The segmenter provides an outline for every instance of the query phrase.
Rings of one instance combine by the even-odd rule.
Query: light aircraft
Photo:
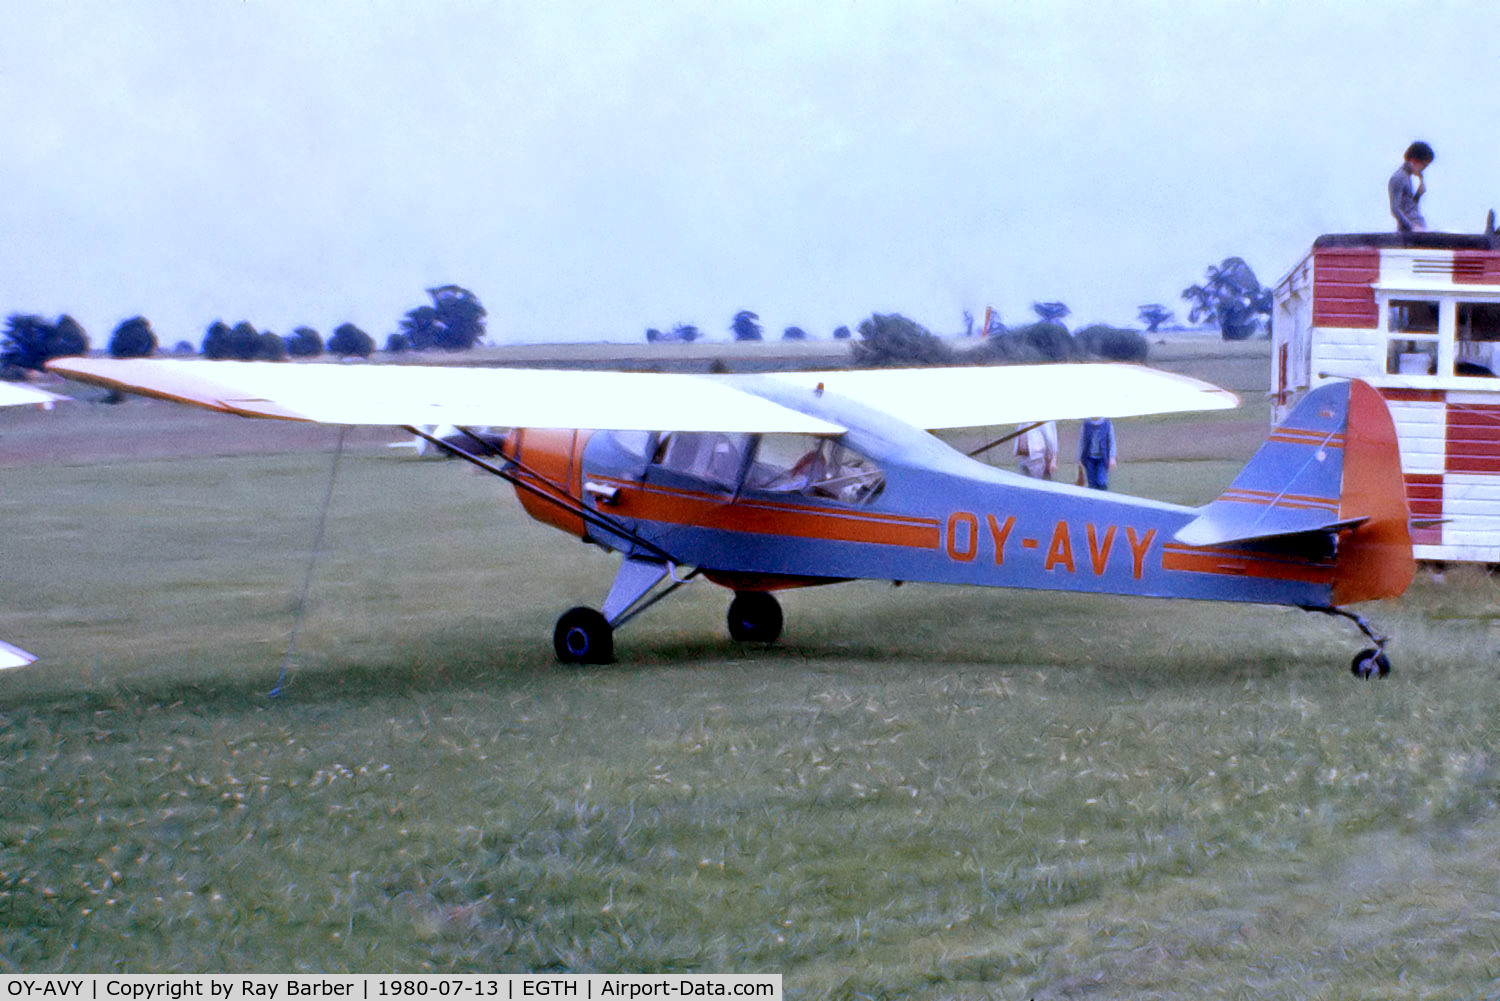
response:
[[[51,409],[55,403],[66,398],[25,384],[0,381],[0,407],[34,405]],[[23,650],[0,640],[0,670],[25,666],[35,661],[35,657]]]
[[[508,434],[449,437],[442,443],[462,458],[510,482],[530,516],[623,557],[602,606],[572,608],[554,629],[554,651],[564,663],[611,662],[616,629],[698,575],[733,592],[727,627],[737,641],[775,642],[784,624],[775,591],[859,579],[915,581],[1289,605],[1348,618],[1373,642],[1350,665],[1361,678],[1387,674],[1386,640],[1344,604],[1401,594],[1415,570],[1394,427],[1380,395],[1361,381],[1332,383],[1307,395],[1218,499],[1196,508],[1028,479],[960,453],[929,432],[1064,419],[1217,409],[1237,405],[1233,395],[1203,382],[1142,367],[1105,364],[838,371],[716,376],[617,372],[139,360],[65,359],[50,366],[68,378],[248,416],[352,425],[393,425],[437,444],[424,427],[509,427]]]

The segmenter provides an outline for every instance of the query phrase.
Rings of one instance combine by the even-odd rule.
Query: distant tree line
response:
[[[950,341],[933,334],[922,325],[900,314],[874,314],[858,325],[859,339],[853,342],[851,356],[855,364],[871,366],[1036,363],[1100,358],[1118,361],[1145,361],[1150,345],[1142,331],[1094,323],[1073,333],[1060,321],[1072,311],[1063,302],[1040,302],[1032,304],[1039,321],[1009,329],[991,314],[986,339],[963,348]],[[766,339],[758,314],[743,309],[735,314],[727,328],[737,342],[756,342]],[[698,327],[681,323],[667,333],[656,327],[645,331],[649,343],[693,341],[701,336]],[[1141,307],[1143,319],[1153,328],[1171,317],[1171,312],[1156,304]],[[783,329],[783,341],[807,341],[811,337],[805,329],[794,325]],[[849,326],[840,326],[831,333],[836,341],[854,338]],[[973,332],[973,317],[966,314],[969,332]]]
[[[764,341],[764,329],[757,314],[748,310],[742,310],[735,314],[728,328],[735,341]],[[679,323],[667,331],[654,327],[646,329],[645,338],[648,343],[677,342],[691,342],[702,338],[702,331],[696,325]],[[802,326],[792,325],[783,329],[782,339],[789,341],[805,341],[810,339],[809,333]],[[852,337],[848,326],[840,326],[832,332],[833,339],[847,339]]]
[[[857,364],[872,366],[971,364],[1005,364],[1083,361],[1098,358],[1114,361],[1145,362],[1150,346],[1143,332],[1096,323],[1071,333],[1060,320],[1070,312],[1064,303],[1034,303],[1038,321],[1009,329],[992,319],[987,336],[973,345],[958,349],[952,342],[936,336],[920,324],[898,314],[876,314],[859,324],[860,339],[853,344],[853,358]]]
[[[1148,335],[1154,334],[1176,314],[1160,302],[1140,305],[1137,316],[1145,331],[1098,323],[1071,331],[1061,322],[1072,313],[1065,301],[1033,302],[1038,321],[1008,329],[992,311],[986,311],[984,329],[978,331],[972,313],[964,312],[966,336],[982,336],[983,342],[967,349],[957,348],[900,314],[875,314],[859,325],[860,339],[854,346],[854,361],[867,365],[1051,362],[1097,358],[1115,361],[1143,362],[1149,355]],[[1273,291],[1261,285],[1249,265],[1242,258],[1232,257],[1208,268],[1206,282],[1185,289],[1181,297],[1190,303],[1189,322],[1214,321],[1226,341],[1249,338],[1271,311]],[[750,310],[737,311],[728,327],[735,341],[763,341],[766,335],[758,314]],[[647,342],[696,340],[701,334],[696,326],[680,324],[667,333],[652,327],[645,332]],[[795,325],[784,328],[781,339],[798,341],[810,339],[807,330]],[[850,327],[840,325],[831,335],[837,340],[851,339]]]
[[[962,351],[901,314],[875,314],[861,323],[852,358],[863,365],[1057,362],[1095,357],[1123,361],[1144,361],[1150,352],[1147,338],[1174,315],[1160,303],[1142,304],[1137,315],[1146,332],[1096,323],[1071,332],[1062,322],[1072,311],[1063,301],[1033,302],[1038,321],[1009,329],[989,312],[981,343]],[[339,325],[325,343],[317,330],[303,325],[287,337],[256,329],[248,320],[231,325],[217,319],[208,327],[200,349],[205,358],[273,361],[329,355],[367,358],[377,349],[373,338],[351,322]],[[1207,269],[1205,282],[1185,288],[1181,297],[1190,303],[1189,322],[1213,321],[1226,341],[1249,338],[1272,309],[1272,295],[1242,258],[1231,257]],[[384,343],[387,352],[469,350],[484,337],[487,312],[473,292],[454,284],[426,290],[433,303],[410,309]],[[53,321],[37,314],[11,314],[0,338],[0,378],[22,378],[26,370],[40,370],[50,358],[88,353],[89,336],[74,318],[66,314]],[[148,357],[162,350],[147,319],[137,315],[118,324],[108,344],[108,353],[115,358]],[[740,309],[727,327],[735,341],[763,341],[766,335],[757,313]],[[665,332],[657,328],[646,329],[647,342],[693,342],[703,335],[694,324],[678,323]],[[802,342],[810,338],[803,326],[785,326],[781,339]],[[192,344],[179,340],[171,351],[176,355],[195,354]],[[852,339],[848,325],[833,330],[834,340]],[[965,313],[966,333],[975,333],[973,315]]]
[[[276,361],[317,357],[327,353],[343,358],[371,356],[375,349],[375,339],[352,323],[341,324],[325,342],[317,330],[303,325],[287,336],[259,330],[247,320],[231,325],[216,319],[206,330],[200,353],[207,359]],[[426,290],[433,302],[406,312],[397,332],[390,334],[384,347],[391,352],[434,350],[457,351],[470,349],[484,338],[486,311],[475,294],[455,284]],[[10,316],[0,337],[0,378],[21,379],[26,370],[41,370],[51,358],[87,354],[91,343],[81,324],[66,314],[54,321],[40,315],[15,313]],[[136,316],[121,322],[115,329],[106,350],[116,358],[144,358],[161,352],[159,341],[147,318]],[[199,353],[188,341],[178,341],[170,353],[178,356]]]

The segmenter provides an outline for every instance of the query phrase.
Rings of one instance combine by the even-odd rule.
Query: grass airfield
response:
[[[414,460],[383,448],[390,435],[363,433],[347,443],[288,691],[267,699],[286,651],[335,434],[132,403],[0,415],[0,514],[6,526],[0,633],[44,658],[31,668],[0,674],[0,971],[780,971],[792,997],[1089,997],[1479,998],[1500,995],[1500,781],[1495,758],[1499,584],[1474,568],[1422,576],[1406,598],[1360,609],[1394,637],[1392,678],[1361,684],[1346,669],[1362,638],[1345,624],[1288,610],[1073,595],[861,583],[786,594],[787,635],[777,648],[739,647],[724,636],[727,593],[698,582],[620,632],[614,668],[569,670],[552,661],[549,630],[561,609],[602,599],[614,560],[527,520],[502,486],[455,464]],[[1217,494],[1265,427],[1263,402],[1234,414],[1122,424],[1121,489],[1196,504]]]

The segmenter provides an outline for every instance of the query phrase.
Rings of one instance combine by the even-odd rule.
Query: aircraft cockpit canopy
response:
[[[705,432],[669,432],[659,436],[651,463],[663,470],[711,483],[724,489],[825,498],[854,504],[867,502],[879,494],[884,485],[884,474],[872,460],[835,439],[803,434],[729,434]]]

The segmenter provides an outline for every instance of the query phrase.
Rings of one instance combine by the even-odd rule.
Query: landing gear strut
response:
[[[696,577],[699,571],[695,569],[680,578],[675,566],[663,560],[633,556],[623,561],[601,610],[584,607],[571,608],[559,618],[554,629],[554,650],[559,661],[566,664],[608,664],[614,661],[613,631]]]
[[[730,605],[727,618],[730,637],[739,642],[773,644],[780,636],[783,626],[783,614],[775,597],[767,592],[745,591],[737,593]]]
[[[1376,645],[1361,651],[1351,661],[1351,673],[1356,677],[1363,679],[1387,677],[1391,670],[1391,664],[1384,651],[1388,638],[1376,633],[1369,623],[1360,615],[1341,608],[1330,606],[1303,606],[1304,610],[1349,619]]]

